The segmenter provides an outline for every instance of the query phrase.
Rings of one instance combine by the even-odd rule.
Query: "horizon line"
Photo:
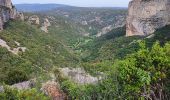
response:
[[[55,3],[14,3],[14,5],[23,5],[21,4],[25,5],[24,4],[30,5],[33,4],[37,4],[41,5],[50,4],[62,5],[76,7],[88,7],[101,8],[99,7],[104,8],[115,8],[113,7],[118,8],[128,8],[128,6],[78,6],[65,4]]]

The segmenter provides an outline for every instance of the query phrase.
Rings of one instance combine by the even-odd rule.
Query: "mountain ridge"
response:
[[[50,10],[58,8],[66,7],[79,8],[107,8],[111,9],[109,8],[116,9],[127,9],[127,7],[84,7],[74,6],[63,4],[49,3],[44,4],[38,3],[32,3],[28,4],[30,3],[26,4],[28,3],[25,3],[21,4],[14,4],[19,11],[33,12],[38,11]],[[37,9],[34,9],[35,8]]]

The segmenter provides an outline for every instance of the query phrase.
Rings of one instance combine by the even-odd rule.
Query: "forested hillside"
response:
[[[126,36],[126,27],[125,22],[127,10],[123,8],[91,8],[73,7],[62,5],[54,5],[55,9],[53,11],[53,6],[47,11],[37,9],[38,12],[24,12],[24,21],[18,20],[11,20],[5,23],[4,28],[0,33],[0,99],[5,100],[139,100],[169,100],[170,96],[170,34],[169,36],[170,25],[157,29],[153,34],[145,36]],[[44,20],[49,23],[48,27],[48,32],[44,32],[41,27],[45,24]],[[31,5],[33,11],[35,6]],[[30,10],[30,4],[28,8]]]

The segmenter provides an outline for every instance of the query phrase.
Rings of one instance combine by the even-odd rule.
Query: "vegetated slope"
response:
[[[101,31],[103,30],[101,29],[111,26],[115,27],[114,26],[114,25],[116,22],[120,25],[124,23],[124,21],[127,11],[127,9],[123,8],[100,8],[76,7],[60,7],[62,8],[57,8],[53,10],[47,11],[49,12],[42,11],[42,13],[46,13],[53,16],[59,15],[75,22],[80,24],[82,26],[86,27],[86,29],[90,31],[91,34],[96,34]],[[118,22],[121,18],[123,21]]]
[[[137,50],[138,46],[133,43],[134,42],[141,38],[142,37],[133,36],[135,37],[125,37],[125,27],[121,27],[123,28],[118,28],[113,30],[106,34],[100,37],[96,38],[87,38],[90,40],[87,42],[86,42],[82,40],[82,44],[81,41],[78,46],[75,49],[82,52],[81,53],[82,61],[88,62],[89,61],[93,61],[108,60],[112,60],[120,58],[125,56],[130,53],[135,52],[133,51]],[[85,40],[87,41],[87,39]]]
[[[125,27],[114,29],[106,34],[100,37],[96,38],[90,38],[88,42],[84,43],[85,42],[80,43],[80,45],[75,48],[82,51],[82,57],[83,61],[100,60],[111,60],[123,58],[127,55],[137,51],[139,48],[138,42],[143,40],[144,41],[147,43],[147,47],[151,48],[153,44],[157,41],[158,41],[163,45],[169,41],[170,41],[169,31],[170,27],[169,25],[168,25],[164,27],[160,29],[159,28],[156,32],[152,33],[155,34],[150,37],[150,38],[138,36],[125,37],[126,32],[124,31],[126,30]]]
[[[169,84],[169,80],[170,74],[169,75],[170,67],[170,44],[168,44],[169,40],[169,32],[170,26],[165,27],[154,32],[155,36],[150,38],[142,37],[125,37],[125,28],[121,29],[117,29],[117,31],[112,31],[111,33],[99,38],[95,39],[91,38],[87,40],[80,40],[76,49],[79,54],[85,53],[86,54],[90,53],[86,59],[82,58],[82,67],[88,72],[93,75],[97,75],[101,72],[106,75],[104,79],[95,85],[86,85],[80,86],[73,83],[67,80],[61,80],[61,86],[68,94],[72,99],[82,99],[89,100],[89,98],[92,100],[100,99],[104,100],[121,99],[127,99],[151,98],[153,99],[158,98],[164,100],[168,100],[170,92]],[[158,44],[160,40],[161,45]],[[111,37],[115,35],[117,37]],[[158,91],[161,89],[163,91]],[[102,54],[103,56],[99,55]]]
[[[16,70],[21,71],[31,78],[33,78],[37,75],[38,76],[42,73],[50,71],[54,66],[62,67],[69,66],[74,66],[78,61],[77,57],[73,54],[67,46],[64,46],[65,44],[57,38],[56,33],[50,33],[48,34],[41,31],[35,26],[31,26],[27,24],[24,22],[15,21],[11,21],[5,26],[7,26],[5,30],[1,32],[0,37],[2,39],[7,42],[9,46],[14,48],[16,46],[15,41],[19,42],[22,46],[27,48],[25,53],[21,52],[17,55],[15,55],[7,51],[7,49],[0,47],[0,61],[1,65],[0,72],[0,79],[2,83],[4,82],[8,84],[12,84],[15,83],[15,79],[8,78],[11,76],[8,76],[10,71],[10,73]],[[57,34],[62,34],[62,30],[58,31],[57,30]],[[67,30],[69,34],[75,30]],[[11,83],[10,81],[14,81],[14,82]]]
[[[109,32],[109,33],[97,38],[92,38],[80,39],[75,48],[76,53],[80,55],[82,63],[82,65],[85,69],[87,71],[91,73],[91,74],[95,74],[99,72],[106,72],[107,73],[112,65],[119,59],[122,60],[127,56],[136,52],[140,49],[140,45],[138,44],[142,41],[145,41],[146,45],[148,48],[152,48],[153,44],[157,41],[159,41],[162,46],[166,43],[169,42],[169,26],[167,26],[163,28],[158,30],[154,33],[152,34],[155,34],[154,37],[149,38],[137,36],[125,37],[125,27],[121,28],[115,29]]]
[[[90,34],[91,35],[95,35],[100,33],[104,34],[116,27],[120,27],[124,25],[125,25],[125,21],[127,13],[127,8],[115,7],[106,7],[101,8],[89,7],[78,7],[56,4],[17,4],[16,7],[20,10],[26,12],[32,11],[51,16],[60,16],[69,20],[75,23],[80,24],[78,25],[85,28]]]

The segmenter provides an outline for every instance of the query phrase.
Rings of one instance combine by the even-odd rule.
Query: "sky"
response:
[[[16,4],[29,3],[27,4],[32,3],[39,3],[44,4],[49,3],[64,4],[73,6],[88,7],[126,7],[128,6],[128,2],[132,0],[12,0],[13,3]]]

